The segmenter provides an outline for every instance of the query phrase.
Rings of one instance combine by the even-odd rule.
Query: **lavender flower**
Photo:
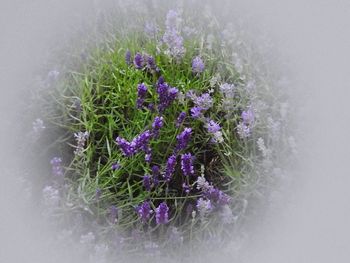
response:
[[[128,157],[129,157],[141,151],[143,151],[149,154],[150,153],[150,149],[148,145],[150,138],[151,140],[152,135],[150,131],[146,129],[146,131],[142,133],[133,139],[130,143],[124,139],[118,136],[116,139],[116,142],[121,149],[124,155]]]
[[[44,125],[44,123],[42,119],[38,118],[32,123],[32,126],[34,133],[38,134],[46,128]]]
[[[166,53],[171,56],[177,59],[178,59],[182,58],[185,52],[185,49],[183,45],[183,39],[181,35],[179,34],[178,25],[179,27],[180,18],[175,10],[171,10],[167,13],[166,22],[166,30],[163,37],[163,42],[167,45],[167,49]]]
[[[145,161],[148,163],[150,163],[152,159],[152,154],[153,153],[149,152],[145,154]]]
[[[57,79],[60,74],[60,72],[56,70],[51,70],[49,73],[48,71],[47,80],[49,83],[50,84],[56,80],[57,80]]]
[[[60,197],[59,190],[56,188],[52,186],[45,186],[43,190],[42,191],[44,203],[46,205],[49,207],[52,206],[56,206],[58,205],[60,201]]]
[[[145,65],[145,63],[143,55],[140,53],[138,51],[135,55],[134,60],[134,65],[136,69],[142,69]]]
[[[220,190],[214,187],[210,187],[208,190],[203,193],[206,198],[210,200],[211,200],[212,203],[215,203],[220,206],[229,204],[230,200],[230,197],[226,194]]]
[[[250,127],[246,124],[242,122],[240,122],[237,126],[237,132],[240,137],[241,138],[243,139],[249,137],[251,133],[251,131]]]
[[[128,64],[126,65],[131,65],[132,63],[131,54],[130,50],[127,50],[125,54],[125,62]]]
[[[138,84],[138,93],[137,106],[138,108],[142,108],[147,92],[147,87],[143,82],[142,84]]]
[[[201,118],[203,116],[202,111],[203,109],[199,107],[196,106],[194,107],[190,110],[191,114],[191,116],[195,119]]]
[[[95,235],[91,232],[86,233],[88,234],[82,235],[81,235],[80,239],[80,243],[83,244],[92,244],[95,240]]]
[[[144,175],[143,178],[143,186],[145,187],[146,191],[150,191],[151,189],[151,179],[149,175]]]
[[[168,159],[167,161],[164,177],[167,182],[169,182],[172,176],[175,171],[176,161],[176,157],[175,155],[171,155]]]
[[[159,180],[160,170],[159,166],[155,165],[153,165],[152,168],[152,181],[155,188],[159,183]]]
[[[74,136],[76,140],[77,144],[76,148],[74,152],[75,155],[81,155],[84,150],[85,143],[89,136],[89,132],[87,131],[83,132],[79,131],[78,133],[74,133]]]
[[[186,118],[186,114],[185,112],[181,112],[178,117],[176,123],[176,127],[179,128],[182,124],[185,118]]]
[[[119,167],[121,167],[119,163],[113,163],[111,167],[112,170],[115,171],[119,169],[121,168]]]
[[[192,132],[192,129],[190,128],[185,128],[183,132],[178,135],[177,136],[177,142],[176,151],[178,151],[182,150],[186,148],[190,140]]]
[[[214,121],[209,119],[206,124],[206,129],[207,127],[208,132],[213,134],[219,131],[220,131],[221,128],[219,124]]]
[[[156,209],[156,223],[159,224],[167,224],[168,222],[168,213],[169,209],[166,203],[164,202],[162,202]]]
[[[147,66],[148,69],[154,72],[158,72],[159,70],[160,69],[156,66],[155,59],[151,56],[146,56]]]
[[[139,217],[142,222],[145,223],[149,220],[150,217],[153,212],[150,205],[149,201],[145,201],[136,208]]]
[[[187,192],[187,194],[190,193],[191,188],[190,185],[189,185],[185,183],[184,184],[183,182],[182,187],[186,194]]]
[[[209,119],[205,125],[209,133],[211,133],[213,137],[212,140],[215,143],[220,142],[218,143],[223,142],[223,138],[222,133],[220,130],[221,128],[219,124],[214,121]]]
[[[178,89],[170,86],[166,83],[162,77],[160,77],[157,84],[157,92],[159,96],[159,101],[158,108],[159,112],[163,112],[165,109],[169,107],[172,102],[176,99],[178,93]]]
[[[155,116],[154,123],[153,121],[152,126],[153,130],[152,131],[154,136],[157,137],[159,136],[159,130],[163,127],[164,123],[163,121],[163,117],[161,117],[157,116],[156,118]]]
[[[248,125],[252,125],[254,121],[254,113],[249,107],[247,110],[242,112],[241,117],[244,124]]]
[[[194,175],[193,158],[191,154],[192,153],[181,154],[181,168],[184,175],[187,176]]]
[[[122,138],[118,136],[116,139],[116,142],[121,149],[124,155],[128,157],[133,155],[133,150],[129,142],[123,138]]]
[[[153,22],[146,22],[144,28],[144,30],[148,37],[154,37],[157,33],[159,30],[159,29],[155,23]]]
[[[205,67],[203,60],[198,56],[196,56],[192,61],[192,72],[196,74],[199,74],[203,72]]]
[[[212,211],[213,208],[210,200],[202,199],[204,198],[198,198],[196,206],[197,210],[202,218]]]
[[[209,93],[204,93],[200,96],[193,96],[193,101],[196,106],[199,107],[204,110],[207,110],[212,107],[213,103],[213,100]]]
[[[220,86],[220,91],[222,94],[226,99],[230,99],[234,98],[234,94],[235,88],[234,84],[231,84],[225,83],[221,85]]]
[[[64,172],[63,171],[62,163],[62,159],[58,157],[55,157],[51,159],[50,163],[52,167],[52,174],[57,177],[62,176],[63,176]]]
[[[196,181],[198,191],[199,190],[203,190],[201,191],[205,192],[212,188],[212,187],[209,183],[205,178],[204,176],[199,176]]]

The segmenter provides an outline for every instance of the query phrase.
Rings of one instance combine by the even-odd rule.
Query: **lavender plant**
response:
[[[90,226],[88,231],[77,230],[81,243],[91,243],[99,239],[107,240],[108,246],[113,247],[117,246],[133,252],[146,249],[152,244],[152,248],[192,247],[195,241],[207,240],[217,235],[223,240],[230,237],[230,229],[235,226],[243,214],[251,187],[262,175],[275,170],[277,149],[272,148],[275,144],[286,141],[283,131],[283,117],[276,113],[274,100],[264,101],[266,80],[258,74],[248,59],[239,58],[226,38],[229,34],[228,29],[222,30],[219,24],[212,25],[208,32],[201,34],[197,33],[206,22],[194,24],[182,18],[179,11],[169,10],[161,23],[145,21],[144,32],[116,32],[112,42],[108,42],[108,49],[91,50],[89,59],[78,69],[59,74],[49,73],[49,79],[60,77],[54,91],[49,94],[54,97],[55,105],[44,122],[40,119],[34,120],[35,131],[42,130],[50,124],[50,129],[59,129],[65,136],[53,144],[62,156],[53,156],[50,162],[53,176],[44,187],[43,194],[47,204],[52,203],[66,215],[64,221],[71,223],[77,214]]]

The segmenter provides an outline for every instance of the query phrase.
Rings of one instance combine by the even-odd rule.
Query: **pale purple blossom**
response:
[[[197,200],[196,208],[202,218],[203,217],[204,217],[211,212],[213,208],[210,200],[204,199],[202,197]]]
[[[83,132],[79,131],[80,132],[74,133],[74,135],[75,139],[77,143],[77,144],[75,148],[74,154],[79,156],[80,155],[83,153],[86,142],[89,137],[89,132],[87,131]]]
[[[204,110],[207,110],[212,107],[213,103],[213,99],[210,95],[209,93],[203,93],[202,95],[198,96],[193,96],[193,101],[196,106],[199,107]]]
[[[181,112],[178,117],[176,123],[176,127],[179,128],[182,124],[184,120],[186,117],[186,112]]]
[[[42,132],[46,127],[45,128],[44,123],[42,119],[38,118],[32,123],[32,126],[34,133],[38,134]]]
[[[205,67],[203,60],[198,56],[196,56],[192,61],[192,71],[193,73],[198,74],[202,73],[204,71]]]
[[[179,31],[179,25],[181,20],[177,12],[173,10],[169,10],[167,14],[166,21],[166,30],[163,36],[163,41],[167,46],[166,54],[170,55],[170,56],[175,58],[178,59],[182,58],[185,52],[185,49],[183,45],[183,39]]]
[[[195,119],[201,118],[203,116],[202,111],[204,110],[200,107],[196,106],[192,108],[191,107],[190,113],[191,111],[191,117],[193,117]]]
[[[52,174],[57,177],[62,176],[63,176],[64,173],[62,165],[62,159],[59,157],[55,157],[51,159],[50,162],[52,169]]]
[[[114,171],[115,171],[121,168],[121,165],[118,163],[114,163],[111,165],[111,169]]]
[[[125,54],[125,61],[127,65],[131,65],[132,63],[131,54],[130,50],[127,50]]]

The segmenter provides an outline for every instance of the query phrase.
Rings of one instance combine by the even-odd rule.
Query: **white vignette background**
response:
[[[299,146],[299,151],[301,162],[299,183],[288,193],[293,195],[287,202],[281,211],[269,217],[269,222],[263,225],[257,232],[253,242],[242,257],[244,262],[294,263],[350,262],[350,174],[349,170],[350,150],[350,110],[349,106],[350,92],[350,2],[345,0],[278,1],[274,0],[232,1],[232,9],[241,9],[254,15],[257,21],[264,23],[274,38],[276,45],[289,56],[297,82],[294,93],[304,102],[298,118],[303,144]],[[69,251],[58,251],[46,245],[46,237],[49,235],[27,210],[23,198],[23,194],[18,187],[18,179],[11,172],[10,167],[15,167],[20,160],[16,141],[25,131],[18,130],[16,125],[19,108],[18,98],[31,76],[33,69],[41,65],[46,58],[48,47],[69,33],[68,29],[72,23],[79,23],[79,17],[83,15],[89,17],[92,6],[103,8],[107,6],[104,1],[80,0],[1,0],[0,5],[0,126],[0,177],[0,262],[71,262]],[[215,261],[231,262],[231,258],[222,258],[217,256]]]

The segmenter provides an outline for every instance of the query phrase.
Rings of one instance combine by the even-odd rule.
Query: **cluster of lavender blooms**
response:
[[[40,134],[46,127],[45,128],[44,123],[42,119],[38,118],[34,121],[33,120],[32,127],[32,128],[35,134]]]
[[[240,122],[237,126],[237,131],[240,137],[242,138],[246,138],[250,136],[252,131],[252,129],[254,122],[255,117],[254,112],[251,108],[248,108],[248,109],[242,112],[241,117],[242,120]]]
[[[83,132],[79,131],[80,132],[74,133],[74,135],[75,139],[77,143],[78,144],[74,147],[76,148],[74,152],[75,155],[80,156],[83,152],[84,151],[86,142],[89,137],[89,132],[87,131]]]
[[[108,193],[104,185],[99,184],[93,188],[94,202],[101,204],[106,201],[106,207],[102,208],[108,225],[123,224],[127,213],[128,221],[131,216],[137,219],[137,227],[131,229],[131,240],[140,240],[140,227],[146,231],[150,229],[165,229],[152,226],[157,225],[166,225],[175,242],[182,243],[183,237],[171,223],[177,221],[179,214],[192,215],[192,222],[205,222],[218,214],[224,224],[230,224],[236,220],[238,214],[232,208],[234,203],[230,196],[232,190],[215,177],[219,169],[207,173],[199,172],[198,165],[204,166],[202,153],[196,153],[196,147],[204,141],[197,142],[205,135],[210,149],[220,150],[230,143],[230,133],[239,136],[238,140],[250,137],[259,117],[256,111],[256,106],[253,101],[237,105],[241,95],[239,89],[241,84],[223,82],[217,72],[210,80],[210,90],[189,90],[180,83],[178,87],[175,81],[161,77],[163,69],[162,60],[143,51],[132,54],[128,49],[125,54],[125,59],[129,71],[135,71],[139,75],[145,73],[132,90],[137,96],[132,106],[134,111],[145,115],[149,121],[143,128],[132,135],[117,131],[119,136],[115,139],[118,151],[113,153],[113,159],[106,162],[111,175],[111,180],[123,178],[127,175],[131,178],[127,200],[118,208],[119,200],[108,200],[106,196],[112,196],[114,190]],[[183,59],[186,51],[180,32],[181,19],[177,12],[170,10],[167,16],[166,29],[161,42],[167,47],[165,53],[177,61]],[[191,78],[205,82],[211,67],[205,65],[207,53],[201,51],[199,56],[196,50],[190,61],[184,61]],[[89,132],[78,132],[73,135],[77,142],[75,155],[83,155],[91,149],[85,149],[89,136]],[[60,189],[55,186],[48,186],[43,190],[44,197],[57,205],[60,200]],[[264,158],[269,158],[272,151],[261,136],[256,142],[257,148]],[[51,159],[52,173],[56,176],[63,176],[62,158]],[[82,244],[92,244],[99,239],[96,232],[85,231],[80,240]],[[267,123],[272,135],[280,130],[279,122],[271,118]],[[150,38],[158,32],[158,28],[150,23],[144,27]],[[164,134],[170,130],[175,131],[171,135],[174,140],[168,144],[164,143]],[[236,57],[235,63],[238,72],[242,72],[241,61]],[[151,250],[159,247],[156,243],[151,242],[144,246]],[[133,164],[137,163],[133,169],[133,174],[128,175],[130,166],[128,160]],[[234,128],[227,121],[231,116]],[[161,150],[158,145],[166,144]],[[139,154],[144,160],[139,161]],[[132,195],[139,195],[134,200]],[[170,124],[175,128],[169,129]],[[289,141],[293,145],[293,138]],[[203,151],[207,151],[206,144]]]
[[[184,55],[186,50],[183,44],[183,38],[180,33],[180,28],[179,28],[181,21],[181,19],[179,15],[176,11],[172,10],[171,10],[167,13],[166,20],[166,30],[163,37],[163,42],[167,45],[167,49],[165,53],[172,57],[176,59],[181,59]]]
[[[55,177],[59,177],[63,176],[64,173],[62,163],[62,159],[59,157],[56,157],[52,158],[50,162],[52,169],[52,173]]]

